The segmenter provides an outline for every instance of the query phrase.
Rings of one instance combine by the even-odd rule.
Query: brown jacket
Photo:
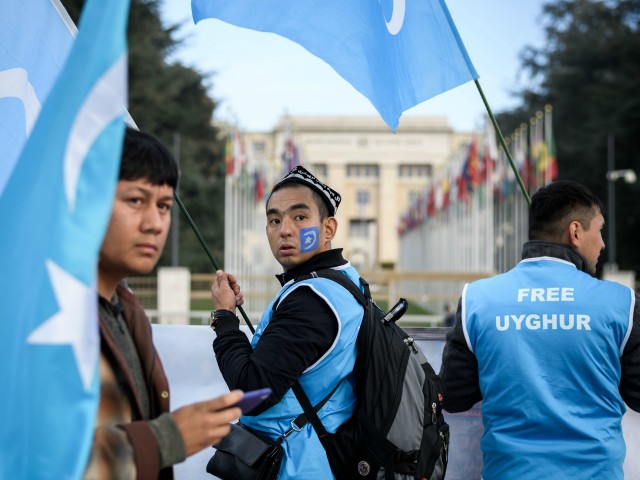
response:
[[[116,292],[124,309],[123,316],[136,347],[144,373],[146,382],[149,387],[150,418],[155,418],[170,409],[169,386],[161,361],[152,341],[151,325],[142,307],[136,298],[129,290],[122,286],[118,286]],[[138,480],[173,480],[173,468],[167,468],[160,470],[160,459],[155,437],[147,421],[134,421],[120,426],[126,431],[133,449]],[[117,347],[116,343],[100,317],[101,350],[112,363],[111,367],[116,371],[120,371],[124,375],[135,398],[130,407],[133,418],[143,418],[142,409],[140,400],[135,388],[135,383],[124,357]]]

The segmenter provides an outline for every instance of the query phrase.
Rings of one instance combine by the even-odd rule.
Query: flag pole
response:
[[[174,192],[175,199],[180,209],[184,215],[187,221],[190,225],[200,243],[212,264],[216,270],[221,270],[221,268],[213,256],[202,235],[192,219],[180,197],[177,192]],[[255,333],[255,329],[249,319],[242,306],[237,306],[239,311],[250,330],[252,334]]]
[[[511,167],[515,175],[523,195],[526,200],[529,208],[531,204],[531,200],[520,175],[517,169],[514,161],[505,141],[501,131],[489,105],[486,99],[483,91],[477,78],[473,80],[476,85],[484,104],[492,123],[497,133],[501,145],[509,161]]]

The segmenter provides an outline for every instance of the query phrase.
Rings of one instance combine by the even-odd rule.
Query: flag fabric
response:
[[[2,145],[2,161],[0,161],[0,192],[2,191],[14,167],[19,155],[40,111],[41,107],[66,59],[73,42],[73,36],[51,0],[32,0],[3,2],[0,18],[0,145]]]
[[[371,102],[387,124],[396,131],[402,112],[430,98],[478,77],[447,8],[444,0],[362,0],[358,1],[320,0],[300,2],[293,0],[192,0],[192,12],[195,23],[206,18],[215,18],[231,24],[249,29],[274,33],[294,41],[324,61]]]
[[[65,64],[42,107],[39,117],[5,187],[0,193],[0,319],[0,348],[3,360],[0,364],[0,381],[8,393],[0,397],[0,478],[76,479],[82,476],[90,451],[97,411],[99,383],[98,367],[99,349],[96,279],[98,253],[108,222],[116,185],[122,141],[126,100],[126,28],[129,0],[88,0],[85,5],[78,34]],[[30,28],[18,29],[13,52],[30,43],[42,41]],[[39,0],[8,2],[28,10]]]
[[[230,131],[227,134],[225,146],[225,156],[224,158],[226,167],[225,172],[226,170],[226,175],[232,175],[234,172],[234,146],[233,135]]]
[[[467,170],[468,168],[467,176],[469,185],[473,188],[477,187],[482,181],[482,177],[483,173],[479,158],[477,140],[474,136],[469,147]]]
[[[287,173],[297,166],[301,164],[299,153],[299,149],[294,142],[292,136],[289,136],[286,140],[283,152],[281,156],[283,165],[283,172]]]
[[[492,122],[488,118],[485,120],[484,139],[483,164],[484,164],[484,180],[489,183],[492,188],[494,180],[493,175],[498,157],[498,150],[495,129]]]
[[[545,138],[545,142],[547,159],[545,173],[545,183],[548,183],[556,179],[558,175],[558,169],[555,143],[552,124],[552,107],[548,104],[545,108],[544,118]]]
[[[549,182],[555,180],[558,175],[558,168],[556,152],[555,143],[554,137],[551,131],[547,146],[548,158],[548,164],[547,177]]]
[[[254,173],[254,198],[256,202],[260,202],[263,200],[265,193],[265,188],[263,176],[260,170],[256,170]]]
[[[244,133],[239,132],[238,130],[234,130],[233,135],[233,164],[232,173],[236,178],[240,176],[242,172],[246,167],[247,159],[247,154],[246,145],[244,139]]]

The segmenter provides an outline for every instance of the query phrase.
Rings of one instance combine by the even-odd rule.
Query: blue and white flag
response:
[[[56,0],[12,0],[3,4],[0,19],[0,144],[2,148],[2,161],[0,161],[0,192],[2,191],[16,162],[44,102],[66,60],[74,39],[70,28],[74,28],[71,20],[65,17],[66,13]]]
[[[0,349],[0,381],[5,391],[0,397],[0,478],[76,479],[82,476],[88,459],[97,413],[99,382],[98,368],[99,350],[96,278],[98,254],[108,222],[116,185],[122,145],[126,99],[126,28],[129,0],[88,0],[85,5],[78,34],[63,69],[48,96],[27,142],[0,196]],[[41,37],[22,37],[35,33],[29,28],[17,28],[15,41],[16,49],[32,40],[39,43]],[[8,2],[29,10],[36,0]],[[50,46],[42,44],[43,56]],[[32,78],[31,72],[25,67],[27,78]]]
[[[369,99],[386,123],[395,131],[402,112],[430,98],[478,77],[443,0],[239,0],[192,0],[192,12],[195,23],[209,17],[249,29],[275,33],[294,41],[327,63],[356,89]]]

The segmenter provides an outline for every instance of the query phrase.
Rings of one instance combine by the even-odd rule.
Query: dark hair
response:
[[[589,229],[591,221],[599,212],[603,213],[603,205],[599,198],[581,184],[571,181],[556,181],[541,188],[533,195],[529,215],[529,240],[559,241],[566,224],[575,220],[579,222],[585,230]]]
[[[311,191],[314,201],[318,208],[320,219],[322,221],[328,217],[329,217],[329,209],[325,201],[316,191],[309,187],[305,185],[300,183],[294,179],[285,179],[274,186],[267,200],[266,205],[268,205],[271,197],[274,193],[285,188],[306,188]]]
[[[177,163],[164,145],[155,137],[149,133],[139,131],[127,126],[125,132],[119,175],[119,180],[130,180],[146,179],[153,185],[170,185],[175,191],[179,178],[179,171]]]

